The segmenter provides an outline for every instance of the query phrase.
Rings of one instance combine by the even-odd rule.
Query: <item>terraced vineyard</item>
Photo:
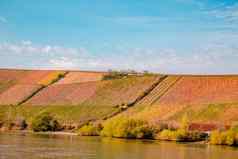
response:
[[[238,76],[188,76],[184,76],[177,84],[168,91],[165,95],[161,97],[162,98],[155,103],[153,104],[158,105],[189,105],[199,104],[222,103],[227,103],[237,102],[238,100]]]
[[[183,76],[162,96],[158,96],[158,100],[152,103],[150,106],[145,104],[142,106],[138,106],[129,110],[127,114],[133,115],[141,118],[153,121],[162,120],[175,120],[179,121],[184,115],[188,115],[191,121],[200,122],[223,122],[231,124],[232,121],[237,121],[238,95],[238,76]],[[156,90],[155,88],[151,93]],[[151,95],[149,93],[148,97]]]
[[[174,85],[181,77],[179,76],[169,76],[167,77],[156,86],[145,98],[138,103],[138,104],[145,105],[151,105],[157,101],[158,100],[168,91],[170,87]]]
[[[157,78],[160,78],[160,76],[151,76],[146,77],[130,77],[126,79],[111,80],[102,82],[102,83],[93,96],[86,101],[87,104],[98,105],[112,106],[129,105],[135,101],[135,100],[141,96],[143,96],[147,89],[148,90],[153,84],[153,83],[157,81]]]
[[[151,86],[157,77],[156,75],[152,77],[132,77],[125,79],[121,79],[105,81],[97,82],[92,82],[73,84],[61,84],[57,83],[46,88],[40,92],[26,103],[26,105],[78,105],[82,104],[87,105],[112,106],[127,104],[133,102],[139,96],[143,94],[143,92]]]
[[[79,105],[93,94],[95,93],[97,87],[97,83],[93,82],[92,83],[72,84],[58,84],[52,85],[39,92],[39,93],[26,102],[25,105],[35,105],[39,106],[50,105]]]

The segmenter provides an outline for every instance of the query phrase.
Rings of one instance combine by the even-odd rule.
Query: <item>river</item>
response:
[[[164,142],[145,140],[133,140],[115,139],[95,137],[64,136],[54,135],[25,134],[18,133],[0,133],[0,159],[62,159],[60,158],[73,159],[238,159],[238,149],[225,146],[213,146],[200,143],[186,143]]]

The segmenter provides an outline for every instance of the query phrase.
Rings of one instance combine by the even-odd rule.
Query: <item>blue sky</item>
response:
[[[95,70],[122,69],[147,70],[155,72],[168,73],[218,74],[238,74],[238,0],[232,0],[160,0],[73,0],[69,1],[63,0],[43,0],[39,1],[25,0],[0,0],[0,67],[9,68],[52,69],[72,69]]]

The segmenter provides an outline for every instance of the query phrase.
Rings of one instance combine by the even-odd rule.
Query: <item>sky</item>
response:
[[[0,0],[0,68],[49,69],[67,69],[84,70],[105,71],[110,69],[119,70],[125,70],[130,69],[138,71],[148,71],[161,73],[206,74],[238,74],[238,0],[89,0],[42,0],[38,1],[28,0]]]

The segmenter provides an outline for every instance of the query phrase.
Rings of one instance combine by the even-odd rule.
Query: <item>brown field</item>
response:
[[[100,81],[103,77],[104,73],[96,72],[78,72],[74,71],[76,72],[70,72],[66,75],[64,79],[63,79],[56,83],[59,84],[65,84],[80,83],[87,82]]]
[[[9,88],[13,85],[15,84],[26,75],[27,72],[25,71],[9,70],[0,70],[0,94]]]
[[[231,127],[228,125],[223,125],[208,123],[191,123],[189,126],[189,130],[194,131],[210,131],[219,129],[223,129],[227,130]]]
[[[26,73],[25,77],[18,81],[19,84],[38,84],[39,81],[48,75],[51,71],[27,71],[27,75]]]
[[[24,78],[20,78],[22,79],[17,82],[20,84],[38,84],[43,85],[45,86],[49,84],[53,81],[59,77],[57,76],[61,74],[64,75],[65,73],[65,71],[47,71],[41,70],[39,71],[28,71]]]
[[[26,84],[28,85],[21,84],[17,84],[11,87],[7,90],[1,94],[0,95],[0,105],[17,105],[30,96],[36,91],[42,87],[41,85],[32,85]]]
[[[16,81],[24,77],[27,72],[28,71],[14,70],[6,70],[2,69],[4,70],[0,70],[0,82],[5,82]]]

